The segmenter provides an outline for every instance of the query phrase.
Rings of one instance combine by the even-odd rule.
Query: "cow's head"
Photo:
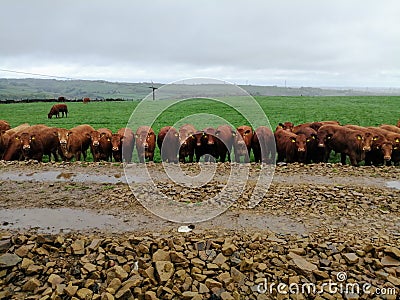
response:
[[[48,113],[48,119],[52,119],[52,113]]]
[[[193,130],[189,130],[186,128],[180,128],[179,131],[178,135],[181,146],[186,146],[186,145],[194,140],[195,140],[195,132],[191,131]]]
[[[281,129],[292,132],[294,125],[292,122],[285,122],[283,123],[279,123],[278,127]]]
[[[234,138],[234,145],[237,147],[249,147],[251,144],[251,142],[253,134],[251,127],[247,126],[241,126],[237,128],[237,132]]]
[[[112,151],[118,151],[122,148],[121,147],[124,137],[117,133],[116,134],[112,134],[111,139]]]
[[[206,134],[202,131],[197,131],[193,136],[195,139],[197,148],[198,146],[199,148],[202,144],[203,135],[204,135]]]
[[[384,141],[381,146],[381,150],[385,161],[390,161],[391,159],[393,148],[393,143],[392,143],[388,141]]]
[[[155,136],[154,132],[149,130],[143,130],[141,131],[135,135],[136,140],[136,144],[140,147],[147,149],[149,148],[149,145],[154,138]]]
[[[203,140],[205,145],[211,146],[215,144],[216,136],[215,137],[216,130],[214,128],[210,127],[203,130]]]
[[[31,143],[35,141],[36,137],[33,133],[33,135],[31,135],[28,133],[23,133],[17,138],[19,138],[21,145],[23,151],[30,151],[31,149]]]
[[[307,138],[304,134],[300,134],[295,137],[290,137],[290,141],[295,144],[297,152],[306,152],[307,148]]]
[[[363,146],[362,150],[367,152],[371,150],[372,143],[373,143],[374,136],[375,135],[370,132],[366,132],[364,135],[364,139]]]

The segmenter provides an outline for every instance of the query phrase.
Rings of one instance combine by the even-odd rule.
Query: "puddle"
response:
[[[0,174],[0,180],[25,181],[50,182],[54,181],[69,182],[84,182],[107,183],[111,184],[122,183],[128,183],[126,177],[120,174],[108,175],[97,174],[83,173],[63,172],[57,171],[44,171],[40,172],[26,173],[18,172],[4,172]],[[129,175],[129,183],[140,182],[144,182],[145,179],[137,176],[133,176]]]
[[[400,181],[390,181],[386,183],[386,185],[387,187],[396,189],[400,190]]]
[[[57,233],[61,231],[76,230],[85,230],[95,228],[102,229],[106,229],[110,227],[119,226],[123,225],[121,221],[113,216],[109,215],[100,215],[89,211],[65,208],[56,209],[44,208],[23,208],[19,209],[10,209],[0,210],[0,228],[9,229],[36,229],[40,232],[51,233]]]
[[[121,233],[129,231],[151,231],[156,232],[168,230],[176,231],[180,224],[167,221],[152,215],[142,212],[127,214],[125,216],[119,215],[118,217],[106,214],[101,214],[87,210],[64,208],[53,209],[49,208],[18,208],[0,210],[0,229],[13,230],[24,230],[35,229],[41,233],[51,233],[92,230],[96,229]],[[211,220],[196,224],[196,229],[204,230],[211,229],[244,230],[242,229],[263,230],[269,230],[279,234],[303,234],[307,231],[304,225],[287,217],[280,217],[263,214],[259,215],[244,211],[239,213],[231,212],[227,212]]]

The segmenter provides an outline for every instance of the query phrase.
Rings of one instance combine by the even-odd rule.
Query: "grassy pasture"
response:
[[[336,120],[343,124],[355,124],[363,126],[375,126],[383,123],[396,124],[400,116],[400,97],[388,97],[384,96],[364,97],[360,96],[354,97],[254,97],[267,116],[272,127],[275,128],[279,122],[290,121],[296,124],[312,121],[325,120]],[[77,103],[67,103],[69,110],[68,118],[56,118],[48,119],[47,115],[53,103],[34,103],[4,104],[0,105],[0,118],[8,121],[12,127],[26,122],[32,125],[37,124],[43,124],[54,127],[70,128],[80,124],[89,124],[96,129],[106,127],[115,132],[120,128],[126,126],[131,115],[139,101],[122,101],[120,102],[92,102],[87,104]],[[205,99],[192,99],[175,104],[163,111],[155,120],[152,128],[157,132],[163,126],[172,125],[189,116],[197,114],[212,114],[225,119],[235,126],[239,126],[248,123],[245,118],[234,109],[224,104]],[[154,111],[168,102],[163,102],[168,100],[161,101],[148,101],[144,112],[139,115],[135,114],[134,124],[141,124],[141,119],[154,115]],[[198,124],[213,126],[218,125],[218,119],[202,115],[202,121]],[[239,104],[241,109],[246,110],[246,98]],[[156,150],[156,160],[159,160],[159,151]],[[193,119],[195,125],[197,119]]]

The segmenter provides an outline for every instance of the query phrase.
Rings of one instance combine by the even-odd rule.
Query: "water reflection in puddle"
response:
[[[40,232],[56,233],[62,230],[84,230],[93,228],[104,229],[117,226],[123,228],[123,225],[121,221],[113,216],[109,215],[101,215],[89,211],[66,208],[53,209],[47,208],[19,208],[17,209],[10,209],[0,210],[0,228],[2,227],[10,229],[24,229],[35,228]]]
[[[56,181],[86,182],[105,183],[115,184],[118,183],[127,183],[127,178],[119,173],[112,175],[93,174],[87,173],[58,172],[60,171],[44,171],[40,172],[27,173],[9,172],[4,172],[0,174],[0,180],[25,181],[35,181],[39,182]],[[145,182],[144,178],[129,175],[129,183],[138,182]]]
[[[387,187],[396,189],[400,190],[400,181],[390,181],[386,183],[386,185]]]

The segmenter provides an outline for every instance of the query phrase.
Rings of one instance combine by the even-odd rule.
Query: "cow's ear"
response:
[[[54,136],[58,136],[58,132],[56,131],[53,132]]]
[[[362,140],[362,136],[361,135],[357,135],[357,140]]]
[[[297,140],[293,137],[290,138],[290,139],[292,143],[295,143],[296,141]]]

